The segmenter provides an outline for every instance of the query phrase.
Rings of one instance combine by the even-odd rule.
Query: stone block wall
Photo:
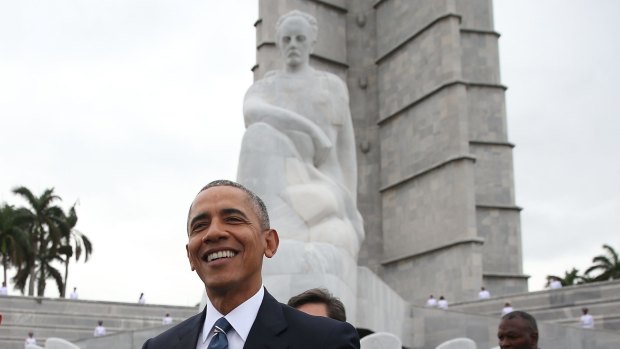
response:
[[[482,284],[497,295],[527,291],[527,277],[522,274],[522,259],[519,208],[515,203],[512,157],[512,145],[508,140],[503,86],[499,75],[498,34],[493,31],[492,0],[359,0],[355,1],[295,0],[260,0],[257,23],[257,64],[253,69],[256,79],[281,65],[275,42],[275,24],[279,16],[295,8],[313,14],[319,22],[319,38],[310,63],[316,68],[337,74],[347,82],[357,146],[358,180],[358,208],[364,218],[366,237],[360,250],[358,263],[372,270],[405,299],[418,304],[432,293],[442,292],[448,299],[457,301],[471,298]]]

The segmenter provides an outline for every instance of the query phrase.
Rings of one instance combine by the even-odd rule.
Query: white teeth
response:
[[[207,256],[207,261],[209,262],[217,259],[224,258],[230,258],[235,256],[236,254],[235,252],[228,250],[223,250],[225,251],[220,251],[212,253]]]

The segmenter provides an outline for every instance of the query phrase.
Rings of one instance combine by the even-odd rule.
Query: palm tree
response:
[[[588,274],[595,271],[600,271],[600,274],[593,278],[594,281],[606,281],[616,279],[620,279],[620,261],[617,252],[610,246],[605,244],[601,247],[608,253],[601,255],[595,256],[592,261],[594,265],[587,269],[585,273]]]
[[[55,195],[53,188],[47,189],[38,197],[33,194],[28,188],[22,186],[14,189],[13,192],[23,197],[27,202],[30,207],[25,210],[29,226],[27,231],[30,242],[31,251],[25,261],[24,269],[18,272],[14,278],[15,286],[23,292],[27,281],[29,279],[28,295],[33,297],[35,282],[39,273],[37,292],[37,296],[43,296],[45,285],[45,280],[50,276],[55,278],[52,269],[48,268],[51,261],[57,253],[57,249],[59,245],[62,235],[57,224],[58,219],[64,214],[61,208],[52,204],[57,200],[62,200],[59,196]]]
[[[9,263],[19,268],[29,252],[29,243],[25,229],[25,221],[26,215],[23,209],[16,209],[12,206],[4,203],[0,207],[0,254],[2,255],[3,275],[3,281],[7,283],[7,270],[9,267]]]
[[[591,281],[586,275],[579,275],[578,269],[574,268],[568,272],[568,270],[564,272],[564,277],[560,277],[555,275],[549,275],[546,277],[547,281],[545,287],[549,287],[552,280],[559,280],[563,286],[571,286],[577,284],[582,284],[587,283]]]
[[[65,267],[65,271],[63,283],[64,285],[63,289],[60,293],[60,297],[65,297],[66,292],[68,275],[70,258],[73,256],[75,250],[75,260],[79,261],[83,251],[86,263],[92,251],[92,244],[88,237],[75,228],[78,220],[74,204],[69,210],[67,214],[63,215],[63,219],[58,222],[62,233],[62,246],[58,249],[59,253],[65,256],[64,261]]]

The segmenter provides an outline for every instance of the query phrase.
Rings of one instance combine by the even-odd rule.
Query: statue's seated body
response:
[[[347,90],[343,81],[333,74],[313,69],[308,63],[317,33],[316,20],[310,15],[297,11],[281,16],[277,26],[277,42],[285,62],[283,70],[269,72],[248,89],[244,102],[244,115],[247,129],[243,139],[237,180],[251,189],[263,199],[268,207],[273,227],[278,230],[283,243],[279,254],[265,265],[265,274],[290,274],[306,273],[327,274],[340,279],[355,293],[355,273],[357,254],[364,235],[362,218],[356,208],[357,172],[354,137]],[[293,286],[293,295],[303,290]],[[295,263],[285,256],[295,255]],[[307,285],[311,288],[322,285]]]

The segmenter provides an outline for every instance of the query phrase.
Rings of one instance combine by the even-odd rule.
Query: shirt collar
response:
[[[207,295],[206,310],[206,315],[203,327],[201,339],[202,343],[206,342],[215,323],[219,318],[224,317],[231,325],[233,329],[243,340],[245,342],[252,326],[257,316],[259,309],[264,297],[264,285],[260,287],[257,293],[235,308],[225,316],[220,313],[212,304]]]

